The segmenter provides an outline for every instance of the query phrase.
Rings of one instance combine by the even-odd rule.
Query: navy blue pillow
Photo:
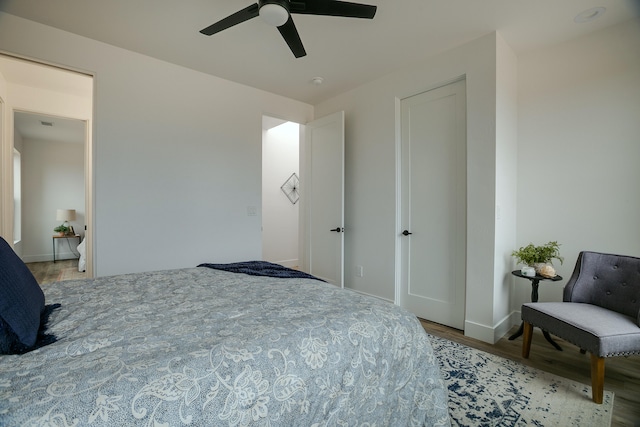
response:
[[[45,307],[45,300],[43,292],[28,268],[16,254],[6,241],[0,236],[0,349],[4,352],[12,352],[11,349],[18,349],[35,346],[42,315]]]

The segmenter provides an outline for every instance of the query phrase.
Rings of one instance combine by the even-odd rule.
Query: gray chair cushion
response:
[[[563,301],[592,304],[630,316],[635,319],[636,324],[640,326],[640,258],[626,256],[585,251],[580,253],[573,273],[564,289]]]
[[[522,307],[522,320],[539,327],[600,357],[618,356],[633,354],[640,354],[640,331],[635,318],[596,305],[581,303],[555,302],[545,302],[541,303],[525,303]]]

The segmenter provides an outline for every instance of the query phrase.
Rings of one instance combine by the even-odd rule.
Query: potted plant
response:
[[[528,245],[513,251],[511,255],[516,258],[517,262],[534,268],[536,273],[548,277],[555,277],[555,270],[552,265],[552,260],[557,259],[562,264],[564,258],[560,256],[559,247],[560,245],[555,241],[551,241],[541,246],[536,246],[531,243]]]
[[[54,228],[54,232],[57,232],[60,236],[64,236],[68,234],[70,230],[71,229],[63,224]]]

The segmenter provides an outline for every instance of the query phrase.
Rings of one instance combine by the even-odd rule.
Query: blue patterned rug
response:
[[[614,396],[612,392],[605,391],[603,405],[597,405],[591,401],[591,387],[532,368],[513,361],[468,347],[442,338],[429,335],[441,366],[443,375],[449,394],[449,412],[453,426],[537,426],[551,426],[555,427],[576,426],[610,426]]]

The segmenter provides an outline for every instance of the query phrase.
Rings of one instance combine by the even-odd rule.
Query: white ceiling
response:
[[[22,138],[37,141],[51,142],[84,143],[86,137],[85,122],[81,120],[64,118],[38,114],[23,112],[14,112],[14,127],[20,134]],[[51,126],[46,126],[41,123],[51,123]]]
[[[209,37],[200,34],[199,30],[253,3],[247,0],[0,0],[0,10],[21,17],[207,73],[305,102],[315,104],[359,85],[489,33],[497,30],[517,54],[579,36],[640,16],[640,0],[361,0],[379,6],[376,18],[370,20],[304,15],[292,15],[308,55],[298,60],[294,57],[277,30],[256,18]],[[606,6],[606,13],[596,21],[580,24],[574,23],[574,17],[582,11],[597,6]],[[316,75],[324,78],[323,85],[315,85],[310,82]]]
[[[93,82],[91,77],[66,70],[6,56],[0,54],[0,72],[5,80],[11,84],[37,88],[43,90],[63,93],[74,96],[88,98],[92,97]],[[14,116],[14,129],[24,139],[61,142],[84,143],[86,138],[85,122],[81,120],[58,117],[23,111],[15,111]],[[53,126],[43,126],[42,122],[51,123]]]

